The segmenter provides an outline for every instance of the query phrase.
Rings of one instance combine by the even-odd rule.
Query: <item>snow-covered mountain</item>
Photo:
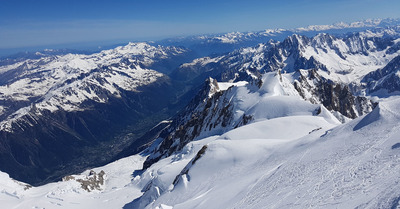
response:
[[[280,82],[287,80],[285,85],[293,87],[302,98],[314,104],[323,104],[328,110],[333,111],[340,120],[344,122],[349,118],[355,118],[371,111],[376,104],[363,96],[366,90],[362,81],[367,74],[385,66],[400,53],[398,49],[399,27],[379,30],[375,33],[369,31],[354,33],[342,38],[338,38],[328,34],[319,34],[311,38],[305,36],[293,35],[281,42],[270,42],[266,44],[260,44],[255,47],[243,48],[222,56],[212,58],[208,57],[196,59],[192,62],[184,64],[170,75],[176,79],[186,80],[191,79],[204,79],[209,76],[219,81],[232,83],[240,81],[259,83],[261,75],[268,72],[275,72],[280,78]],[[183,124],[182,119],[178,119],[173,130]],[[190,107],[187,116],[193,114],[194,109]],[[213,112],[214,115],[219,116],[219,114]],[[217,109],[222,112],[222,107]],[[254,117],[250,115],[245,117]],[[225,103],[224,106],[230,103]]]
[[[322,33],[312,37],[303,36],[295,34],[288,37],[281,42],[277,42],[271,41],[267,43],[260,44],[255,47],[249,47],[240,49],[228,54],[213,58],[209,57],[197,59],[192,62],[181,66],[181,70],[176,73],[178,78],[180,76],[185,79],[190,76],[185,75],[189,72],[200,74],[205,72],[220,73],[229,69],[235,73],[246,71],[252,72],[257,71],[265,72],[281,70],[283,72],[292,72],[301,69],[306,69],[317,68],[319,73],[325,77],[336,82],[350,83],[353,82],[360,82],[363,76],[370,72],[383,67],[391,60],[399,54],[399,47],[400,29],[398,25],[390,28],[364,31],[350,34],[344,37],[336,37],[330,34]]]
[[[0,114],[2,118],[8,118],[1,126],[2,130],[11,128],[10,114],[13,118],[20,116],[17,112],[27,112],[33,105],[40,110],[44,109],[52,112],[60,109],[68,111],[81,111],[85,108],[82,106],[85,101],[90,100],[100,103],[104,103],[108,101],[108,96],[121,97],[122,90],[129,91],[139,91],[138,88],[153,83],[164,76],[163,74],[148,68],[155,62],[160,59],[166,59],[184,53],[185,49],[175,48],[157,48],[144,43],[131,43],[129,45],[91,55],[69,54],[62,56],[47,56],[40,59],[28,60],[0,67],[1,78],[0,95],[0,99],[6,103],[13,103],[13,106],[22,106],[28,102],[29,106],[23,107],[18,110],[17,109],[6,105],[2,105]]]
[[[69,49],[43,49],[45,50],[32,52],[28,51],[22,52],[12,55],[7,56],[3,58],[0,58],[0,66],[8,65],[23,61],[29,59],[39,59],[45,57],[60,55],[73,54],[93,54],[94,52],[90,53],[90,51],[77,50]]]
[[[387,95],[387,96],[395,94],[399,94],[400,84],[400,56],[397,56],[387,65],[384,68],[371,72],[364,77],[362,81],[367,84],[367,89],[369,94],[376,95],[381,95],[379,96]]]
[[[396,111],[400,101],[394,97],[381,102],[370,114],[341,125],[339,121],[326,110],[316,115],[315,109],[321,106],[311,104],[298,97],[280,95],[279,81],[273,83],[265,82],[262,88],[269,89],[263,96],[266,100],[274,98],[276,103],[285,105],[288,99],[301,105],[292,105],[289,113],[257,106],[260,111],[266,111],[265,115],[282,113],[278,117],[269,119],[265,118],[219,135],[204,138],[191,142],[167,158],[162,159],[144,171],[140,170],[145,157],[137,155],[120,160],[106,166],[87,171],[81,174],[67,177],[61,182],[31,188],[23,183],[15,182],[6,175],[2,173],[0,183],[3,189],[0,195],[0,200],[3,206],[21,208],[41,207],[50,208],[85,208],[89,207],[108,208],[201,208],[277,208],[288,207],[335,208],[339,207],[350,208],[393,208],[398,205],[398,159],[399,115]],[[83,182],[104,171],[104,183],[97,189],[88,191],[83,188]],[[263,79],[275,79],[271,75]],[[235,88],[246,88],[245,84]],[[243,102],[251,103],[250,99]]]
[[[209,56],[212,54],[218,54],[230,52],[238,48],[253,46],[259,43],[266,43],[272,40],[277,41],[281,41],[294,34],[303,35],[308,37],[312,37],[320,33],[326,33],[333,34],[337,36],[342,36],[348,33],[370,30],[389,28],[400,24],[400,19],[393,19],[390,18],[386,19],[372,19],[348,23],[341,22],[331,25],[313,25],[292,29],[267,29],[262,31],[252,32],[232,32],[224,34],[204,35],[198,36],[184,37],[168,39],[156,42],[158,44],[172,46],[183,46],[191,49],[202,56]]]
[[[77,54],[55,55],[44,56],[37,59],[28,59],[9,65],[0,66],[0,130],[1,134],[0,147],[0,169],[7,172],[14,178],[35,184],[60,178],[68,173],[79,171],[86,167],[108,162],[126,146],[131,143],[160,120],[173,114],[180,105],[177,90],[167,75],[163,73],[177,65],[190,54],[186,49],[174,47],[155,47],[145,43],[131,43],[127,45],[89,55]],[[136,141],[136,147],[143,145],[146,141]],[[170,109],[164,109],[169,105],[179,102]]]
[[[179,152],[154,164],[133,181],[143,189],[144,194],[124,208],[295,208],[396,208],[399,204],[398,180],[399,176],[398,150],[399,146],[399,123],[400,117],[396,110],[400,104],[399,98],[389,101],[381,102],[373,112],[343,125],[336,126],[326,120],[325,116],[311,115],[284,116],[274,119],[261,121],[238,128],[222,135],[205,138],[190,143]]]
[[[186,108],[179,114],[175,118],[169,127],[164,130],[159,136],[164,139],[146,160],[144,167],[146,168],[153,163],[182,149],[185,145],[191,141],[215,135],[220,135],[226,132],[244,125],[262,120],[282,117],[286,115],[296,115],[309,114],[313,115],[324,114],[328,114],[332,116],[332,120],[339,123],[339,119],[347,118],[339,112],[333,111],[331,113],[323,106],[319,103],[312,104],[302,98],[292,83],[293,74],[289,74],[281,75],[275,72],[265,73],[261,78],[250,81],[241,81],[233,83],[225,82],[218,82],[212,78],[208,79],[205,86]],[[336,114],[339,118],[335,118],[332,114]],[[372,108],[371,105],[369,106],[369,112]]]

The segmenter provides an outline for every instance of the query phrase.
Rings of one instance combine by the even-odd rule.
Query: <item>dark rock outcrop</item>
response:
[[[367,88],[367,92],[370,94],[374,94],[381,90],[385,91],[384,94],[387,93],[391,94],[392,93],[400,93],[400,56],[397,56],[388,63],[384,68],[380,69],[379,69],[368,74],[363,78],[362,82],[366,84]]]
[[[372,110],[377,104],[368,99],[364,97],[358,96],[354,96],[350,89],[346,84],[336,83],[330,80],[321,77],[315,69],[305,71],[301,71],[298,79],[294,83],[295,88],[304,99],[309,101],[314,104],[323,104],[328,110],[335,111],[339,112],[346,117],[354,119],[355,118],[366,114],[372,111]],[[307,96],[308,92],[311,96]]]

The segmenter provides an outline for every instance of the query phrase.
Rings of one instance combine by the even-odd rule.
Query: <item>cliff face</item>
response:
[[[323,104],[328,110],[332,111],[336,111],[349,118],[353,119],[360,116],[364,115],[372,111],[372,110],[378,104],[373,102],[365,97],[359,96],[354,96],[350,89],[347,85],[340,83],[336,83],[328,79],[326,79],[320,76],[317,71],[313,69],[308,71],[299,71],[300,76],[294,82],[294,86],[299,93],[305,100],[309,101],[314,104]]]
[[[220,90],[218,83],[215,79],[209,78],[197,95],[183,111],[176,116],[169,127],[163,131],[160,135],[163,139],[161,143],[157,148],[154,155],[148,158],[143,167],[149,166],[161,158],[170,155],[174,152],[183,148],[188,143],[196,138],[209,136],[215,134],[220,134],[239,125],[237,121],[233,121],[234,114],[233,111],[235,104],[229,98],[233,96],[232,89]]]
[[[399,94],[400,86],[400,56],[397,56],[389,63],[385,67],[372,72],[368,74],[363,78],[362,82],[366,85],[367,91],[369,94],[376,95],[387,96],[391,94]]]

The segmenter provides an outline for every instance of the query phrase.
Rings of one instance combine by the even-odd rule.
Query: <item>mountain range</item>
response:
[[[399,206],[398,178],[399,118],[398,112],[400,85],[400,20],[385,19],[301,28],[290,30],[280,29],[257,32],[199,36],[171,39],[148,43],[133,43],[92,54],[71,53],[67,51],[38,52],[35,56],[13,57],[0,61],[0,194],[0,202],[7,207],[29,208],[86,208],[90,207],[119,208],[302,208],[395,208]]]

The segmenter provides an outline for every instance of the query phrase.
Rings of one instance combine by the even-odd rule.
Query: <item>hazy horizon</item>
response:
[[[58,1],[44,0],[16,0],[12,1],[3,1],[0,10],[0,56],[10,55],[22,51],[30,51],[41,50],[45,48],[68,48],[79,49],[101,47],[133,41],[143,41],[158,40],[174,37],[207,34],[217,34],[237,31],[241,32],[252,31],[260,31],[266,29],[282,28],[289,29],[311,25],[328,25],[340,22],[348,23],[370,19],[399,18],[398,8],[400,7],[400,2],[395,0],[340,0],[332,2],[328,2],[317,0],[293,0],[273,1],[251,0],[245,2],[236,0],[226,1],[214,1],[206,0],[201,2],[177,0],[169,1],[156,0],[151,2],[119,0],[120,1],[92,0],[62,0]]]
[[[332,24],[338,22],[352,22],[366,19],[389,18],[399,18],[398,8],[400,7],[400,2],[395,0],[339,0],[335,1],[305,0],[289,0],[275,1],[253,0],[246,1],[232,0],[216,1],[206,0],[201,2],[177,0],[168,1],[156,0],[149,2],[140,0],[136,1],[121,0],[117,1],[95,0],[61,0],[57,1],[45,0],[14,0],[12,1],[2,1],[2,7],[0,7],[0,49],[7,49],[71,43],[100,42],[115,40],[148,40],[179,36],[237,31],[254,31],[272,28],[293,28],[312,25]]]

